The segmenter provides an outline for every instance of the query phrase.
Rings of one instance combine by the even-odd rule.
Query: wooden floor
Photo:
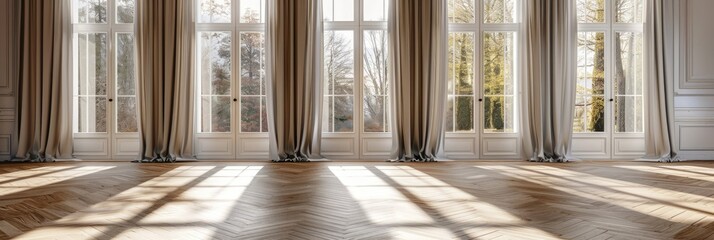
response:
[[[654,163],[612,162],[586,162],[562,164],[544,164],[520,162],[449,162],[408,164],[349,162],[284,163],[204,162],[165,164],[135,164],[120,162],[82,162],[77,163],[19,164],[0,164],[0,238],[37,239],[320,239],[666,239],[714,239],[714,162]]]

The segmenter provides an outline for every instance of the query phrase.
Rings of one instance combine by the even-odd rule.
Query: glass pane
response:
[[[449,95],[447,99],[447,107],[446,112],[445,121],[446,132],[453,132],[455,123],[454,122],[454,98],[456,98],[452,95]]]
[[[133,0],[116,0],[116,22],[119,23],[133,23],[134,21],[135,7],[135,1]]]
[[[577,96],[574,117],[574,132],[604,132],[604,103],[604,97],[600,96]]]
[[[515,33],[511,32],[484,32],[483,53],[484,95],[512,95],[514,92],[515,67],[514,63],[515,55]]]
[[[261,95],[264,91],[264,76],[265,72],[264,55],[264,40],[263,33],[256,33],[258,32],[248,33],[240,33],[240,50],[241,57],[240,61],[241,73],[241,95]]]
[[[200,52],[199,67],[200,65],[199,73],[201,84],[200,88],[203,95],[230,95],[231,79],[231,38],[229,32],[200,32],[199,46]]]
[[[231,0],[198,0],[198,22],[209,23],[227,23],[231,22]]]
[[[212,105],[212,132],[230,132],[231,108],[230,110],[231,102],[231,98],[226,96],[214,96],[211,103]]]
[[[77,131],[81,133],[102,132],[107,132],[107,125],[106,121],[107,113],[106,109],[107,105],[106,97],[84,96],[79,96],[77,99],[77,117],[78,127]]]
[[[465,33],[449,33],[449,65],[448,74],[450,94],[467,95],[473,95],[474,65],[474,43],[475,41],[473,33]],[[454,84],[457,88],[453,88]]]
[[[265,22],[265,17],[266,9],[265,0],[240,0],[240,23],[261,23]]]
[[[512,96],[496,96],[492,97],[484,97],[484,131],[488,133],[499,132],[514,132],[515,106],[514,101]]]
[[[449,23],[475,23],[475,7],[474,0],[448,0],[448,11]]]
[[[616,32],[616,38],[614,44],[615,53],[614,56],[615,67],[613,75],[614,80],[613,84],[615,95],[641,95],[643,92],[643,66],[644,62],[643,57],[642,33],[624,32]]]
[[[76,69],[78,82],[76,86],[75,94],[82,95],[106,95],[107,81],[107,33],[77,33],[77,60]]]
[[[643,105],[642,96],[620,96],[615,98],[614,105],[614,126],[616,132],[643,132],[644,125],[643,112],[644,107]]]
[[[75,21],[78,23],[107,23],[107,0],[75,0]]]
[[[133,34],[127,33],[119,33],[117,35],[116,73],[116,86],[118,95],[135,95],[134,54],[134,41]]]
[[[354,0],[323,0],[323,17],[324,21],[354,21]]]
[[[117,132],[137,132],[138,130],[137,124],[136,101],[136,97],[117,97]]]
[[[380,30],[372,30],[368,31],[364,31],[364,70],[363,74],[364,108],[364,128],[366,132],[383,132],[388,131],[386,121],[387,106],[386,97],[389,93],[387,74],[387,49],[387,35],[386,31]]]
[[[353,132],[353,97],[351,96],[334,96],[334,113],[333,118],[334,128],[334,132]]]
[[[324,94],[332,95],[335,94],[344,94],[351,95],[353,92],[354,78],[354,56],[353,31],[326,31],[324,35],[324,71],[325,85]]]
[[[261,132],[261,97],[245,96],[241,98],[241,132]]]
[[[483,0],[484,8],[484,23],[512,23],[516,22],[516,0]]]
[[[604,75],[605,77],[605,36],[604,32],[578,32],[577,74],[578,82],[577,91],[578,94],[591,94],[600,95],[604,94],[605,80]]]
[[[615,0],[616,7],[617,11],[615,16],[617,22],[628,23],[639,23],[643,22],[644,3],[643,0]]]
[[[363,0],[364,6],[364,21],[387,21],[388,11],[388,0]]]
[[[577,17],[579,23],[601,23],[605,22],[605,0],[577,0]]]
[[[454,115],[454,123],[456,132],[473,131],[474,127],[473,120],[473,108],[474,110],[473,102],[474,98],[471,96],[456,96],[455,99],[455,103],[453,107]]]
[[[365,96],[364,101],[365,106],[364,111],[364,132],[388,132],[388,127],[386,115],[387,105],[386,96]]]

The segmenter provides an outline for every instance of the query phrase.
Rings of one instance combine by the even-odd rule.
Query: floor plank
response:
[[[40,164],[0,164],[0,239],[342,239],[714,239],[714,162],[653,163],[633,162],[585,162],[561,164],[549,164],[512,161],[456,161],[432,163],[338,162],[288,163],[244,162],[191,162],[168,164],[135,164],[123,162],[63,162]]]

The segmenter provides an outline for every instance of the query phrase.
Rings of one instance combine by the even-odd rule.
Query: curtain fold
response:
[[[432,1],[390,0],[389,16],[389,60],[393,70],[389,70],[391,79],[391,102],[393,142],[392,158],[399,161],[434,161],[442,146],[444,139],[444,117],[447,97],[446,86],[447,20],[447,1]]]
[[[527,34],[526,61],[526,72],[521,103],[521,124],[524,154],[529,161],[542,161],[565,162],[570,158],[572,137],[574,100],[576,92],[575,83],[575,69],[573,65],[575,61],[577,29],[575,5],[577,1],[569,0],[528,0],[527,5],[526,30]]]
[[[19,43],[19,74],[17,104],[17,123],[18,143],[14,158],[27,160],[52,161],[59,158],[71,158],[72,150],[72,141],[71,108],[70,101],[71,93],[68,85],[62,82],[71,81],[69,77],[69,46],[70,42],[69,1],[61,0],[26,0],[16,2],[20,4],[18,16],[20,36]]]
[[[270,140],[270,158],[274,161],[306,161],[310,158],[320,158],[322,98],[321,72],[322,62],[321,58],[322,40],[322,34],[321,0],[273,0],[268,2],[268,15],[266,40],[267,62],[267,97],[268,121]]]
[[[654,159],[665,162],[678,161],[677,153],[673,150],[672,139],[671,110],[667,105],[671,97],[668,92],[674,79],[673,70],[673,63],[668,61],[674,58],[673,48],[674,34],[671,27],[665,23],[673,23],[672,2],[663,0],[648,0],[646,4],[645,39],[645,48],[648,84],[646,84],[645,99],[646,104],[645,133],[646,159]]]
[[[137,5],[135,29],[136,49],[139,123],[140,129],[141,157],[142,161],[174,161],[178,158],[193,158],[193,135],[194,131],[193,116],[194,105],[193,96],[193,27],[190,8],[192,1],[188,0],[152,0],[150,1],[137,1]]]

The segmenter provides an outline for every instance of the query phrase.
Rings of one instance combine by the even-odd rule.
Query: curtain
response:
[[[524,154],[527,159],[533,161],[546,161],[561,162],[568,161],[571,151],[574,103],[575,97],[575,69],[573,65],[575,61],[577,28],[575,7],[576,1],[570,0],[528,0],[527,5],[526,29],[527,34],[526,61],[526,72],[523,89],[521,123]]]
[[[149,1],[137,1],[137,7],[135,28],[138,92],[138,103],[141,151],[141,160],[146,161],[174,161],[178,158],[184,158],[193,157],[193,118],[192,63],[193,55],[192,42],[193,26],[191,22],[190,0],[153,0]]]
[[[17,122],[18,144],[14,158],[27,160],[52,161],[58,158],[71,158],[72,150],[72,140],[71,109],[70,100],[71,94],[68,84],[62,83],[69,81],[69,46],[70,40],[69,1],[61,0],[27,0],[16,2],[20,4],[18,17],[20,22],[19,57],[19,83],[17,101]]]
[[[671,96],[668,95],[669,83],[674,82],[673,63],[667,61],[675,58],[672,47],[674,35],[672,26],[668,26],[664,23],[672,23],[672,2],[663,0],[648,0],[646,6],[645,53],[647,57],[647,79],[650,81],[646,84],[645,99],[646,104],[645,133],[646,159],[655,159],[666,162],[678,161],[677,153],[672,148],[672,137],[671,113],[667,103]]]
[[[446,87],[447,18],[447,1],[431,1],[391,0],[389,14],[389,35],[390,63],[394,70],[390,71],[392,80],[391,93],[393,145],[392,158],[399,161],[434,161],[444,140],[444,117],[446,105],[445,101],[447,96]]]
[[[320,0],[273,0],[268,3],[267,40],[267,95],[268,123],[270,139],[270,158],[274,161],[306,161],[310,158],[320,158],[322,98],[321,76],[322,22],[321,11],[322,5]]]

